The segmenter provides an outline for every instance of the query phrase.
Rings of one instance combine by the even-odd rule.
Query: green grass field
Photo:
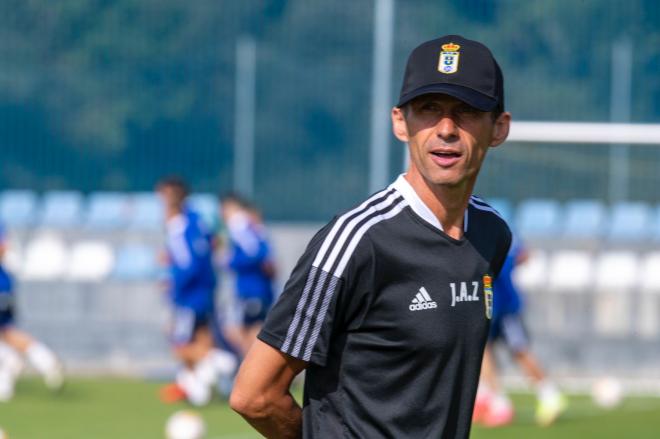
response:
[[[0,404],[0,425],[12,439],[162,439],[164,425],[168,416],[177,410],[188,407],[184,404],[170,406],[159,403],[157,392],[161,384],[124,379],[72,379],[60,395],[51,395],[36,378],[19,381],[16,397],[10,403]],[[529,395],[515,395],[517,418],[514,426],[498,429],[474,428],[472,437],[476,439],[527,438],[541,439],[548,438],[573,439],[656,438],[660,437],[660,398],[628,398],[620,408],[612,411],[603,411],[593,406],[587,397],[571,396],[569,411],[554,425],[543,430],[533,424],[533,398]],[[260,437],[251,431],[247,424],[230,410],[225,402],[219,400],[200,411],[208,426],[208,439],[247,439]]]

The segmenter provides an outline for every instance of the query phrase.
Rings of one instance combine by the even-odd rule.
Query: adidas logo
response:
[[[437,308],[437,303],[431,299],[430,295],[424,287],[421,287],[409,306],[409,311],[416,311],[428,309],[432,309]]]

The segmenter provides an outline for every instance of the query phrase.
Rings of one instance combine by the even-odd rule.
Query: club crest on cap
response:
[[[438,65],[438,71],[444,74],[451,74],[457,72],[458,69],[460,53],[459,54],[460,45],[453,43],[448,43],[441,46],[442,50],[440,54]]]

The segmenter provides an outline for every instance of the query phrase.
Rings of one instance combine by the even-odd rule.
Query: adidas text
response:
[[[436,302],[428,302],[430,303],[413,304],[409,305],[409,309],[412,311],[416,311],[420,310],[437,308],[437,306]]]
[[[437,302],[433,301],[426,289],[423,287],[421,287],[414,298],[409,306],[409,311],[416,311],[437,308]]]

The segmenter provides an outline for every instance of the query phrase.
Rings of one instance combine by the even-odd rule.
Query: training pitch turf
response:
[[[124,379],[72,379],[60,395],[51,395],[38,380],[28,379],[18,382],[16,397],[9,403],[0,404],[0,427],[6,431],[11,439],[162,439],[165,421],[169,415],[180,409],[188,408],[186,404],[166,405],[159,402],[156,393],[162,384]],[[541,439],[548,438],[573,439],[656,438],[660,437],[660,398],[627,398],[621,407],[611,411],[598,410],[586,397],[574,396],[570,398],[570,407],[564,416],[553,426],[542,429],[533,424],[533,398],[528,395],[516,395],[517,419],[511,427],[487,430],[478,427],[473,430],[472,439],[527,438]],[[219,399],[208,407],[199,410],[208,425],[207,439],[245,439],[258,438],[242,420],[229,409],[226,403]]]

